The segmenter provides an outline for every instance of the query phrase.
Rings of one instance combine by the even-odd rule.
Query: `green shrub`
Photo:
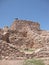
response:
[[[26,60],[24,64],[25,65],[45,65],[42,60],[41,60],[29,59],[31,60]]]

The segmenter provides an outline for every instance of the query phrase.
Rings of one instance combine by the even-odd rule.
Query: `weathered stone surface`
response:
[[[43,53],[44,55],[45,53],[45,56],[49,57],[49,53],[47,51],[49,48],[47,50],[47,47],[49,47],[49,31],[45,31],[40,29],[40,24],[35,22],[23,20],[15,20],[11,26],[10,27],[9,29],[6,25],[3,29],[0,29],[0,59],[16,59],[18,57],[25,57],[26,58],[39,57],[37,56],[42,57],[40,56],[44,57]],[[36,49],[34,50],[33,50],[31,54],[26,54],[25,55],[24,50],[29,50],[30,49]],[[39,52],[40,47],[41,48],[43,48],[43,51],[46,47],[46,50],[43,52]],[[39,50],[36,50],[37,49]],[[36,52],[38,53],[35,53]]]
[[[20,30],[24,28],[25,27],[29,27],[32,31],[34,29],[38,29],[39,31],[40,27],[40,25],[41,24],[37,23],[31,21],[21,20],[15,20],[11,27],[10,26],[11,30]]]

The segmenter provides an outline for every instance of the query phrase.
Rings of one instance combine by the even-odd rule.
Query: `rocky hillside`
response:
[[[40,57],[49,57],[49,31],[41,30],[40,28],[40,24],[37,22],[28,21],[24,20],[15,20],[10,27],[6,26],[2,29],[0,29],[0,59],[17,59],[21,57],[21,59],[24,58],[22,59],[27,58]]]

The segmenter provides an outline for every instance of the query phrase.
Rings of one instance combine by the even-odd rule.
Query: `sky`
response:
[[[0,0],[0,28],[3,28],[5,26],[10,26],[14,20],[14,18],[17,18],[21,20],[21,19],[24,20],[30,20],[35,22],[39,22],[40,24],[41,29],[44,30],[49,30],[49,0]]]

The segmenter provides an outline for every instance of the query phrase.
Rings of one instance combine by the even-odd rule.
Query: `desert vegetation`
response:
[[[24,65],[45,65],[43,61],[42,60],[30,59],[29,60],[25,60]]]

